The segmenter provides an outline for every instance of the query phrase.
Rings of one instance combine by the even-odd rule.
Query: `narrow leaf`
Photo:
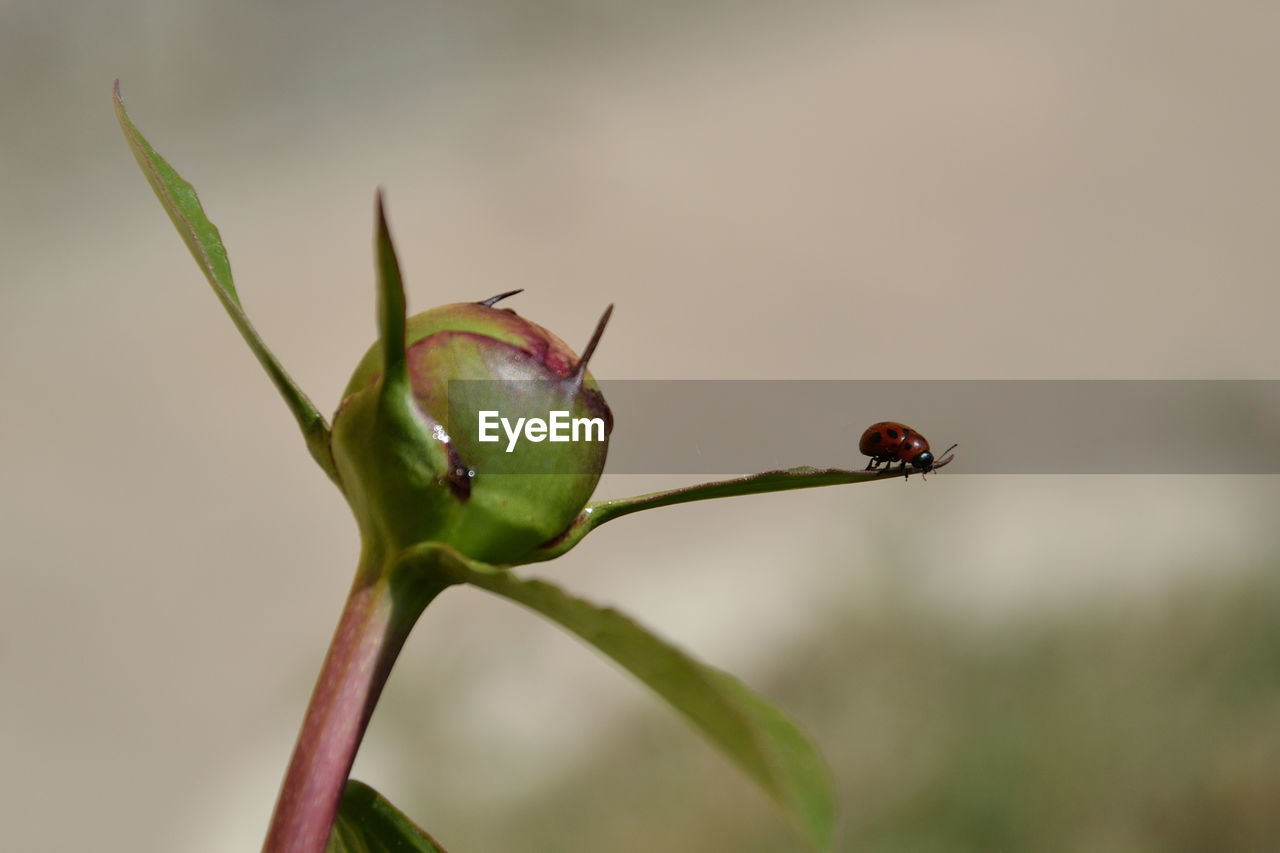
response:
[[[798,467],[792,469],[768,471],[737,478],[685,487],[628,498],[595,502],[587,506],[564,534],[540,548],[534,561],[547,560],[560,556],[574,547],[593,529],[611,520],[639,511],[695,501],[877,480],[887,480],[912,473],[907,469],[853,470],[828,468]],[[947,456],[934,465],[934,471],[952,462],[953,456]]]
[[[373,788],[356,780],[348,780],[325,853],[447,853],[429,835],[418,827]]]
[[[835,803],[831,782],[822,758],[798,727],[781,712],[732,677],[700,663],[612,608],[603,608],[570,595],[552,584],[537,580],[523,580],[506,571],[485,569],[475,564],[455,569],[461,579],[517,602],[551,619],[605,653],[667,700],[756,781],[816,850],[830,850],[834,839]]]
[[[256,332],[244,311],[234,285],[229,262],[218,229],[207,217],[193,187],[177,173],[161,155],[153,149],[126,114],[117,79],[113,89],[113,100],[117,118],[132,151],[145,177],[240,333],[293,413],[303,433],[312,456],[329,477],[337,483],[337,476],[329,449],[329,427],[324,418],[288,374]]]

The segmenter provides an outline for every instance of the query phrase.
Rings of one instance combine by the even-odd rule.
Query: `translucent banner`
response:
[[[615,474],[735,475],[796,466],[862,468],[869,460],[858,452],[859,436],[872,423],[889,420],[905,423],[927,438],[936,454],[957,442],[956,458],[945,474],[1280,474],[1280,381],[1266,380],[990,380],[865,381],[861,380],[604,380],[599,384],[613,413],[606,471]],[[461,447],[483,448],[485,457],[508,473],[577,473],[573,442],[594,441],[602,426],[565,407],[542,412],[534,403],[541,400],[567,400],[563,388],[544,394],[525,383],[451,382],[448,432]],[[502,411],[507,399],[521,400],[519,410]]]

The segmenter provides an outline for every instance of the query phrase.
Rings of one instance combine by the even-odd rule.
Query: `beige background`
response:
[[[614,378],[1276,378],[1280,208],[1277,6],[1250,2],[803,4],[784,14],[766,4],[435,3],[17,2],[0,3],[0,387],[0,765],[0,849],[16,851],[238,851],[255,849],[357,553],[354,527],[138,174],[110,113],[109,84],[118,75],[134,120],[197,188],[228,246],[244,303],[267,341],[325,412],[373,335],[372,188],[384,186],[414,307],[527,288],[511,305],[580,347],[605,303],[618,305],[593,369]],[[1187,575],[1270,558],[1276,547],[1274,478],[964,477],[963,437],[921,425],[937,441],[961,441],[960,461],[938,478],[667,510],[616,523],[540,574],[626,610],[752,683],[766,684],[800,639],[831,632],[841,606],[874,609],[886,583],[984,629],[1097,600],[1147,602]],[[554,629],[479,592],[444,597],[413,636],[357,766],[361,776],[402,802],[448,845],[605,749],[627,715],[652,713],[654,700]],[[412,793],[444,777],[456,803],[422,807]],[[779,465],[804,463],[779,412]],[[602,495],[624,496],[656,485],[633,478],[605,480]],[[741,785],[735,807],[760,811],[762,801]],[[730,769],[712,766],[714,784],[739,785]]]

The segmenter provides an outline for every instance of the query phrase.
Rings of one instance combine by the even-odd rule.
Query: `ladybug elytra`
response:
[[[883,470],[894,470],[891,463],[899,463],[898,471],[908,467],[923,474],[931,471],[940,464],[930,449],[929,442],[918,432],[902,423],[887,421],[873,424],[862,435],[859,444],[860,452],[872,458],[866,470],[876,470],[883,462],[889,465]],[[945,456],[957,445],[953,445],[941,455]]]

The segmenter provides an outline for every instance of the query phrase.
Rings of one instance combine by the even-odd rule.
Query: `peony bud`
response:
[[[383,343],[373,346],[357,367],[334,418],[331,447],[336,470],[367,542],[382,542],[393,552],[429,541],[448,543],[466,556],[492,564],[524,563],[536,548],[565,532],[588,502],[604,466],[613,417],[586,365],[610,314],[606,311],[581,360],[554,334],[509,310],[492,307],[504,294],[484,302],[447,305],[413,316],[405,324],[405,363],[408,379],[403,401],[383,389]],[[481,411],[497,411],[511,423],[560,411],[575,419],[599,420],[599,440],[513,442],[500,430],[497,440],[481,441],[476,418]]]

